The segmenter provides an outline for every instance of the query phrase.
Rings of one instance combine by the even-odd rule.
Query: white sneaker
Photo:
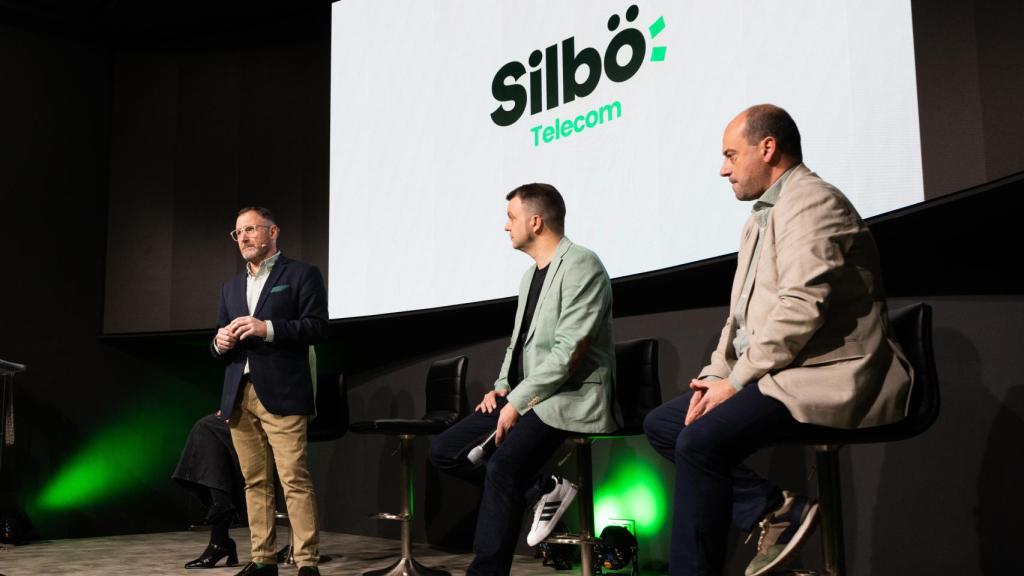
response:
[[[535,508],[533,522],[527,540],[528,546],[535,546],[548,537],[557,523],[571,503],[577,492],[577,486],[565,479],[553,476],[555,487],[549,492],[541,496]]]

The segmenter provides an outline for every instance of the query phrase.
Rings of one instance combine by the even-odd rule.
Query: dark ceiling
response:
[[[231,35],[239,31],[257,29],[329,4],[331,0],[306,0],[292,1],[270,0],[0,0],[0,21],[41,32],[64,35],[111,47],[150,45],[155,46],[171,42],[222,34]]]

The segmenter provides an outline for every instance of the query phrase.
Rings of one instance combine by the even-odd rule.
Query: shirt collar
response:
[[[245,267],[248,278],[255,278],[262,275],[268,274],[275,264],[281,254],[279,250],[273,255],[262,262],[257,273],[253,274],[250,264],[247,262]]]
[[[755,203],[753,207],[753,212],[769,209],[776,204],[781,193],[783,185],[798,165],[794,165],[783,173],[762,195]]]

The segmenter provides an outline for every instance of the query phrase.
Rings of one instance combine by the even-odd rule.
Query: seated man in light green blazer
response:
[[[538,471],[570,433],[609,433],[619,428],[620,419],[614,399],[614,343],[612,335],[612,297],[609,277],[597,255],[564,237],[565,203],[555,187],[538,183],[521,186],[508,194],[508,220],[505,227],[513,246],[535,260],[522,279],[512,337],[494,387],[476,407],[475,412],[433,440],[429,458],[438,469],[485,483],[474,539],[474,558],[466,574],[509,575],[523,514],[529,502],[540,497],[528,541],[533,546],[546,536],[574,497],[577,488],[563,478],[538,478]],[[493,452],[478,464],[469,461],[469,453],[476,445],[487,445]]]

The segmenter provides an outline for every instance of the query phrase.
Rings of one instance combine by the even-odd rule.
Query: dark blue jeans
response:
[[[477,521],[473,548],[475,556],[467,571],[467,575],[494,575],[505,576],[509,574],[524,512],[538,497],[538,472],[568,436],[568,432],[554,428],[543,423],[532,410],[523,415],[509,433],[502,444],[484,463],[474,466],[467,459],[468,452],[495,430],[500,409],[508,402],[503,398],[498,398],[498,407],[490,414],[475,412],[432,439],[428,458],[437,469],[474,481],[483,481],[484,488]]]
[[[782,403],[761,393],[754,382],[688,426],[683,425],[691,394],[687,393],[665,403],[647,415],[644,424],[646,436],[654,449],[675,464],[676,472],[669,572],[671,576],[696,575],[717,575],[723,572],[730,519],[738,529],[750,532],[763,516],[781,506],[783,499],[781,490],[743,465],[743,460],[760,448],[774,444],[797,441],[801,436],[822,428],[797,422]]]

